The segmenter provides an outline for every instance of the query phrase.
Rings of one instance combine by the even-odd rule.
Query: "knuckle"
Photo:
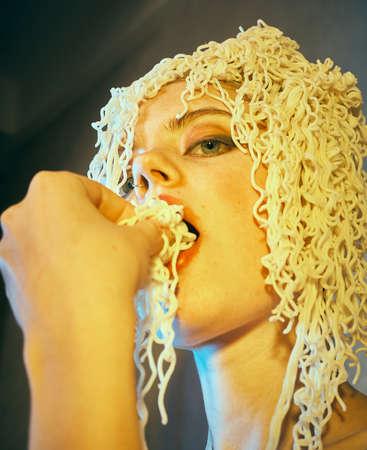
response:
[[[43,190],[51,186],[54,187],[59,185],[65,183],[65,180],[69,180],[71,176],[70,172],[64,171],[51,171],[43,170],[36,173],[33,177],[30,184],[30,191],[35,189],[44,191]]]
[[[30,188],[36,187],[44,185],[44,183],[49,181],[52,175],[52,172],[44,170],[43,170],[36,173],[31,180],[30,184]]]
[[[15,204],[6,209],[0,216],[1,237],[0,242],[0,259],[2,258],[4,250],[9,239],[9,236],[13,234],[18,227],[19,221],[19,212],[20,204]]]
[[[50,195],[51,192],[55,193],[55,191],[59,190],[62,185],[64,178],[64,174],[60,172],[56,172],[43,170],[34,175],[30,183],[26,198],[37,198],[46,196]]]
[[[52,174],[52,171],[42,170],[38,172],[33,176],[32,182],[37,182],[42,181],[49,178]]]
[[[16,204],[9,207],[4,211],[2,213],[0,217],[1,226],[2,225],[6,225],[10,224],[13,220],[17,210],[19,208],[19,204]]]
[[[49,173],[46,171],[40,171],[34,175],[30,182],[26,196],[26,198],[27,198],[40,195],[38,194],[43,191],[45,186],[49,181]]]

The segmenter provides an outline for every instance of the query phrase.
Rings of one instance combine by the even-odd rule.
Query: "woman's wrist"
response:
[[[136,408],[136,385],[133,355],[134,350],[135,316],[132,298],[116,298],[112,302],[121,302],[120,310],[101,307],[92,311],[86,311],[84,319],[79,315],[68,321],[60,320],[53,328],[51,320],[45,327],[32,322],[24,333],[24,359],[30,387],[31,397],[30,450],[62,449],[79,450],[102,448],[118,449],[125,448],[139,448],[140,444]],[[120,431],[123,423],[128,423],[130,432],[126,435]],[[92,301],[101,301],[100,295]]]
[[[136,389],[133,357],[134,343],[134,330],[129,326],[105,328],[103,335],[97,332],[86,339],[72,335],[54,344],[48,342],[38,333],[29,334],[25,340],[24,356],[31,392],[31,408],[30,449],[76,449],[80,450],[96,448],[139,448],[138,420],[136,410]],[[129,423],[130,434],[121,437],[121,425]]]

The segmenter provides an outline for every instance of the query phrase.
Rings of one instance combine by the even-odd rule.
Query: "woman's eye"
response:
[[[227,152],[232,149],[235,145],[233,141],[230,137],[226,136],[214,136],[201,141],[196,143],[187,150],[185,154],[188,154],[196,156],[216,156],[223,153]]]
[[[132,176],[128,177],[124,184],[121,186],[120,191],[122,196],[125,197],[134,189],[134,181]]]

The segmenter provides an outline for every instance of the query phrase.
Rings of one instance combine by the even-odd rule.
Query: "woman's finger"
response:
[[[130,203],[123,199],[100,183],[89,179],[80,175],[76,175],[83,185],[89,198],[97,209],[109,220],[116,223],[124,219],[134,216],[134,208]]]
[[[154,222],[149,220],[145,220],[138,223],[133,226],[134,232],[136,231],[140,234],[139,236],[146,248],[147,253],[151,256],[155,255],[159,253],[163,246],[162,232],[159,226]]]
[[[85,188],[88,196],[92,202],[105,217],[115,223],[118,223],[124,219],[130,218],[135,215],[135,210],[132,205],[101,184],[80,175],[78,177]],[[152,221],[146,220],[133,225],[133,231],[139,233],[138,237],[142,244],[146,246],[146,252],[151,256],[157,254],[161,249],[163,245],[161,234],[160,226]]]

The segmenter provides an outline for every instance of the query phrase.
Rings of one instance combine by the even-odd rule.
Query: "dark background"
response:
[[[99,118],[99,109],[109,100],[109,88],[127,85],[143,74],[162,58],[184,52],[192,52],[197,46],[210,40],[223,40],[236,34],[240,25],[246,28],[255,24],[258,18],[281,29],[300,44],[302,53],[312,61],[330,56],[344,71],[351,71],[358,77],[360,89],[367,94],[367,61],[366,57],[367,23],[367,0],[285,0],[281,1],[259,0],[186,0],[145,0],[107,1],[85,0],[47,1],[16,1],[0,3],[0,210],[22,199],[32,176],[39,170],[69,170],[85,174],[95,151],[96,134],[89,124]],[[169,426],[159,426],[159,418],[153,411],[148,433],[149,447],[153,450],[201,450],[205,447],[207,428],[197,376],[190,353],[180,353],[176,373],[169,385],[167,399]],[[10,312],[5,295],[1,290],[0,310],[0,450],[25,450],[29,417],[29,391],[22,361],[22,336]],[[367,375],[357,385],[367,393]]]

